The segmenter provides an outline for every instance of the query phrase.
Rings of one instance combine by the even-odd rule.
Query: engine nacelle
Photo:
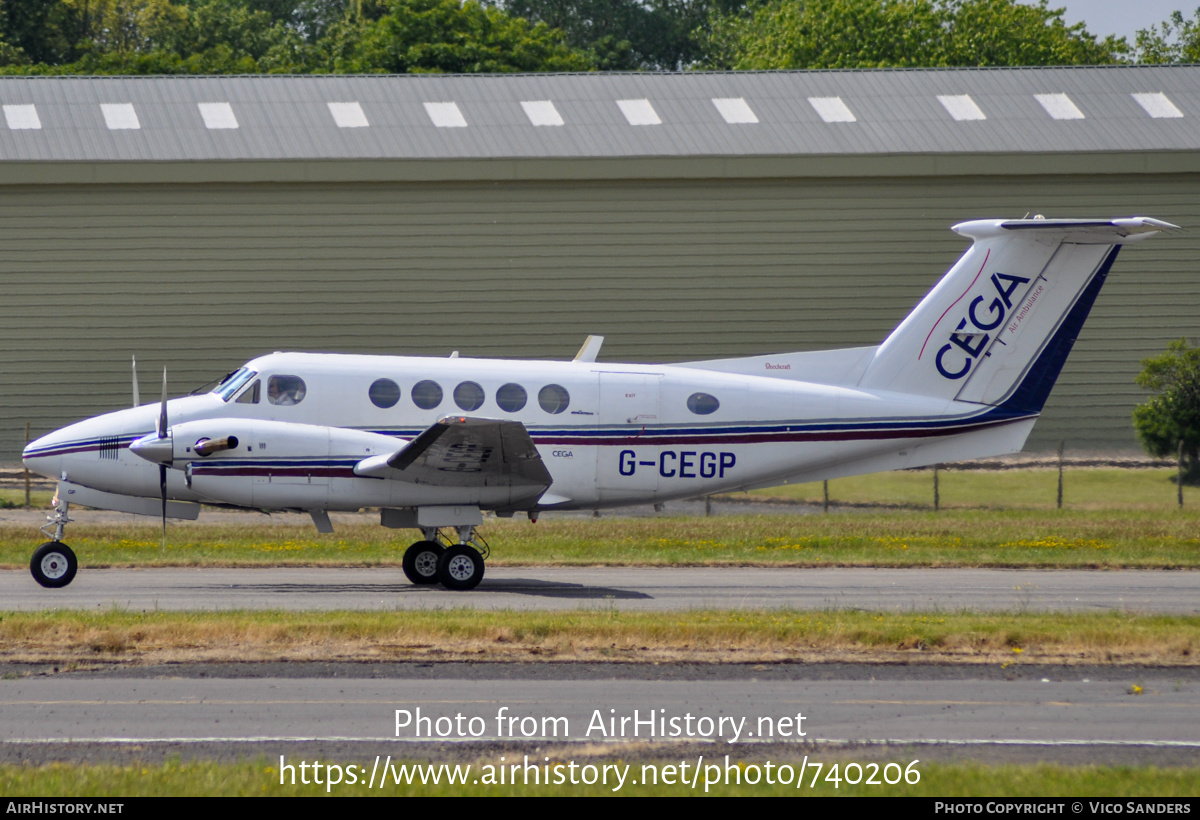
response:
[[[294,508],[325,509],[329,503],[331,478],[354,478],[353,468],[361,459],[394,452],[402,443],[397,439],[373,433],[326,426],[234,418],[219,418],[174,424],[170,429],[171,467],[185,471],[190,490],[212,501],[266,509]]]

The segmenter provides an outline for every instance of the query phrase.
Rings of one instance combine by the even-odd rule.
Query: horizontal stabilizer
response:
[[[449,417],[434,424],[393,454],[372,457],[359,462],[354,469],[355,475],[453,487],[484,487],[527,486],[539,493],[551,485],[552,479],[524,425],[519,422],[467,417]]]

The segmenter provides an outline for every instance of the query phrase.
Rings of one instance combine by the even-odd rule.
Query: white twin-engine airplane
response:
[[[480,583],[489,549],[476,530],[486,509],[499,516],[634,505],[1017,452],[1022,448],[1122,245],[1177,226],[1144,217],[1107,220],[1038,219],[969,221],[953,227],[974,244],[881,346],[659,365],[597,363],[600,338],[591,336],[571,362],[282,353],[261,356],[224,378],[211,393],[167,400],[165,382],[162,402],[113,412],[65,427],[29,444],[22,457],[31,470],[60,479],[54,509],[43,532],[53,539],[34,552],[31,573],[45,587],[66,587],[77,573],[77,559],[62,540],[69,504],[194,520],[202,503],[260,510],[307,511],[320,532],[332,532],[328,511],[379,507],[384,527],[418,529],[422,537],[405,552],[402,569],[412,582],[465,590]]]

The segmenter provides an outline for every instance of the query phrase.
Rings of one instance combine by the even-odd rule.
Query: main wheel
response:
[[[77,559],[74,553],[66,544],[56,541],[50,541],[40,546],[33,555],[30,565],[31,572],[35,580],[45,588],[60,588],[69,585],[77,573],[78,566]]]
[[[438,579],[438,566],[444,550],[440,545],[432,541],[420,541],[411,545],[405,553],[402,563],[403,570],[406,576],[413,584],[421,585],[437,583]]]
[[[441,557],[438,567],[438,579],[448,590],[469,590],[478,586],[484,576],[484,559],[477,549],[465,545],[456,545],[447,549]]]

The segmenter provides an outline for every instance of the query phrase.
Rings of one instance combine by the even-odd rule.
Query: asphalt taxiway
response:
[[[1104,571],[1015,569],[733,568],[489,568],[479,588],[466,593],[410,584],[398,568],[82,569],[71,586],[55,590],[41,588],[24,569],[0,571],[0,600],[4,609],[31,611],[56,609],[199,610],[271,609],[294,610],[357,610],[474,608],[484,610],[543,610],[614,607],[621,610],[764,609],[853,609],[875,611],[1116,611],[1189,614],[1200,612],[1200,572],[1147,570]]]

